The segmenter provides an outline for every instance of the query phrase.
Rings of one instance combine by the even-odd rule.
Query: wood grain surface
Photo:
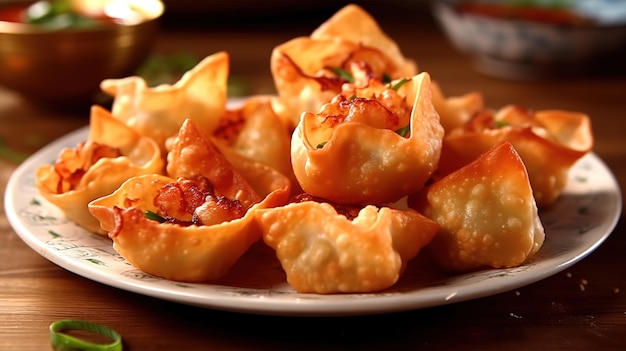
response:
[[[626,229],[623,216],[609,239],[589,256],[563,272],[523,288],[489,297],[444,306],[384,315],[337,318],[304,318],[260,316],[223,312],[177,304],[113,288],[76,275],[53,264],[28,247],[12,230],[3,209],[0,213],[0,350],[49,350],[48,325],[55,320],[65,318],[83,319],[107,325],[122,333],[126,350],[317,350],[322,349],[455,350],[622,350],[626,345]],[[420,70],[429,72],[441,85],[446,95],[458,95],[471,91],[482,91],[487,105],[497,108],[512,103],[535,109],[553,108],[584,112],[591,116],[595,137],[595,153],[606,162],[622,186],[626,183],[626,76],[613,57],[590,71],[570,76],[523,82],[498,79],[478,73],[468,58],[451,46],[424,8],[395,16],[392,11],[381,11],[379,19],[384,30],[397,41],[405,55],[416,59]],[[154,51],[164,55],[179,52],[189,52],[201,57],[219,50],[229,51],[231,58],[231,75],[247,79],[251,92],[271,92],[273,88],[269,71],[269,56],[273,47],[297,35],[305,35],[315,28],[315,19],[302,22],[285,20],[279,25],[238,26],[234,23],[181,25],[185,18],[166,22]],[[86,111],[56,111],[36,106],[5,90],[0,90],[0,140],[17,154],[26,155],[88,122]],[[18,163],[0,157],[0,189],[3,198],[7,180]],[[400,12],[407,12],[410,7],[404,4]]]

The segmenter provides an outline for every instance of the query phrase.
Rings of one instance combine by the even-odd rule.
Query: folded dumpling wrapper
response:
[[[426,249],[442,267],[455,272],[461,272],[484,268],[505,268],[514,267],[522,264],[542,247],[545,235],[524,163],[510,142],[502,142],[464,167],[440,179],[409,198],[409,204],[441,226],[440,230]]]
[[[56,206],[72,221],[92,232],[104,234],[97,219],[88,212],[87,205],[90,201],[113,192],[126,180],[136,175],[156,173],[164,173],[164,161],[159,147],[153,139],[141,135],[120,121],[111,116],[109,111],[99,106],[93,106],[91,110],[88,139],[83,143],[72,149],[68,148],[62,150],[56,164],[40,166],[36,171],[35,180],[38,191],[44,198]],[[115,154],[103,153],[104,148]]]
[[[261,233],[254,219],[256,209],[281,205],[287,201],[290,191],[290,182],[284,175],[258,162],[254,162],[226,148],[221,150],[205,135],[199,131],[191,120],[185,120],[168,156],[168,176],[150,175],[131,178],[112,194],[89,203],[89,211],[100,220],[102,228],[108,232],[114,243],[114,248],[135,267],[147,273],[177,281],[198,282],[215,280],[225,275],[235,262],[256,242],[261,238]],[[218,195],[240,202],[247,211],[242,217],[208,225],[163,223],[145,217],[145,211],[158,213],[159,209],[155,201],[164,185],[174,183],[178,184],[197,175],[207,178]],[[194,210],[211,212],[212,208],[205,203]],[[184,199],[194,194],[180,194]]]
[[[414,60],[405,57],[402,53],[396,42],[385,33],[383,31],[375,19],[361,7],[355,4],[348,4],[337,12],[330,18],[311,33],[310,37],[315,40],[323,40],[327,39],[334,40],[339,39],[359,44],[365,47],[369,47],[374,48],[386,54],[389,60],[393,62],[393,69],[388,74],[394,75],[399,74],[398,78],[408,77],[417,73],[417,66]]]
[[[239,106],[232,108],[228,108],[226,114],[220,118],[220,125],[213,134],[216,140],[249,159],[259,162],[271,167],[287,176],[290,180],[293,188],[297,188],[297,184],[291,163],[290,149],[291,137],[291,132],[289,128],[273,110],[271,101],[274,96],[264,95],[257,95],[246,98]]]
[[[305,201],[274,208],[258,210],[256,216],[263,231],[263,239],[266,244],[273,248],[286,274],[288,283],[298,292],[326,294],[335,293],[360,293],[380,291],[393,286],[404,270],[408,261],[414,258],[424,246],[431,241],[440,226],[412,209],[403,210],[386,207],[366,206],[359,211],[357,216],[351,220],[336,211],[331,204],[312,201]]]
[[[391,79],[409,78],[417,74],[417,67],[414,61],[403,56],[395,42],[383,32],[374,19],[358,5],[350,4],[342,9],[320,26],[309,36],[296,37],[274,48],[270,60],[271,72],[279,98],[273,101],[275,111],[288,123],[295,127],[302,112],[313,112],[341,91],[342,85],[346,83],[362,86],[372,76]],[[332,70],[340,69],[353,74],[355,82],[351,82]],[[354,68],[363,69],[363,63],[367,65],[366,74],[353,72]]]
[[[101,82],[101,89],[106,93],[114,98],[112,109],[113,116],[123,121],[143,135],[154,138],[164,151],[165,143],[168,138],[176,135],[184,120],[190,119],[197,123],[198,127],[209,133],[217,127],[219,118],[225,112],[227,97],[227,83],[229,71],[229,55],[225,52],[219,52],[206,57],[193,68],[185,73],[174,85],[164,84],[154,87],[148,87],[144,79],[138,76],[132,76],[119,79],[106,79]]]
[[[439,172],[446,174],[470,162],[499,143],[509,141],[515,148],[526,165],[537,203],[541,208],[554,203],[566,185],[570,168],[581,158],[593,149],[593,136],[590,119],[586,114],[560,110],[546,110],[532,111],[513,105],[508,105],[497,111],[485,110],[471,118],[463,127],[457,128],[446,135],[443,144]]]
[[[358,204],[381,204],[393,202],[423,187],[437,166],[444,132],[431,100],[430,79],[428,73],[420,73],[401,86],[397,92],[391,88],[381,94],[380,100],[365,98],[339,101],[335,106],[330,103],[323,107],[320,111],[331,110],[326,114],[304,113],[292,136],[291,155],[294,172],[302,189],[307,193],[339,203]],[[392,106],[384,106],[385,97],[404,96],[403,100]],[[335,109],[349,112],[344,120],[336,123]],[[407,121],[398,121],[402,113],[393,113],[393,109],[406,112]],[[402,135],[396,130],[408,127],[408,136]]]
[[[484,103],[484,98],[482,94],[476,91],[470,92],[457,96],[446,96],[438,83],[433,81],[431,85],[433,97],[433,103],[440,116],[440,121],[446,134],[459,127],[461,127],[477,113],[485,108]]]

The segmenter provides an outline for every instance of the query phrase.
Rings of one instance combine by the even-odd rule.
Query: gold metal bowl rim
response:
[[[20,23],[0,20],[0,35],[7,34],[48,34],[52,35],[55,33],[74,33],[107,32],[114,32],[122,28],[128,28],[130,29],[146,25],[159,20],[165,10],[164,3],[160,0],[142,0],[135,3],[141,3],[145,5],[150,1],[150,6],[155,6],[144,13],[145,19],[141,22],[129,24],[107,24],[99,26],[84,28],[71,28],[50,30],[50,29],[36,25],[24,23]],[[27,3],[32,1],[16,1],[0,5],[1,7],[22,2]],[[149,6],[142,6],[146,8]]]

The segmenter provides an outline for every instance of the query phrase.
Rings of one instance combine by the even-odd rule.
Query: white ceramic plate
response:
[[[34,172],[39,165],[53,163],[62,147],[72,147],[86,138],[89,129],[85,127],[55,141],[32,156],[15,171],[8,183],[5,201],[7,215],[17,234],[34,250],[44,257],[67,270],[101,283],[140,294],[191,305],[214,309],[256,314],[314,316],[360,315],[402,311],[448,304],[487,296],[518,288],[545,278],[563,270],[582,259],[600,245],[609,235],[615,226],[621,212],[621,196],[618,184],[610,171],[596,155],[590,153],[572,168],[566,191],[554,207],[541,213],[547,236],[545,243],[531,261],[517,268],[480,271],[462,275],[446,276],[425,267],[419,260],[412,262],[400,281],[392,289],[376,294],[347,294],[329,295],[299,294],[288,286],[281,268],[270,249],[260,244],[252,248],[221,282],[209,284],[193,284],[170,281],[146,274],[134,268],[112,249],[112,242],[107,238],[92,234],[69,222],[57,208],[44,200],[34,186]]]

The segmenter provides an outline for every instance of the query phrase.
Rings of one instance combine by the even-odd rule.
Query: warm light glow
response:
[[[104,12],[108,17],[118,19],[123,23],[128,24],[135,24],[139,23],[143,21],[143,16],[135,11],[129,6],[128,1],[122,0],[111,0],[105,5]]]
[[[104,12],[103,9],[105,5],[109,0],[73,0],[72,5],[75,10],[89,17],[97,17],[102,16]]]
[[[49,2],[41,1],[35,3],[27,8],[27,12],[29,17],[33,18],[37,18],[41,17],[50,11],[51,6]]]
[[[164,10],[161,0],[73,0],[74,7],[80,12],[91,17],[98,17],[105,16],[117,20],[117,22],[130,25],[139,23],[147,19],[151,19],[160,16]]]
[[[144,20],[154,18],[160,16],[163,10],[163,5],[161,1],[133,0],[109,0],[105,6],[104,11],[106,15],[112,18],[118,18],[127,24],[135,24],[144,21]]]

